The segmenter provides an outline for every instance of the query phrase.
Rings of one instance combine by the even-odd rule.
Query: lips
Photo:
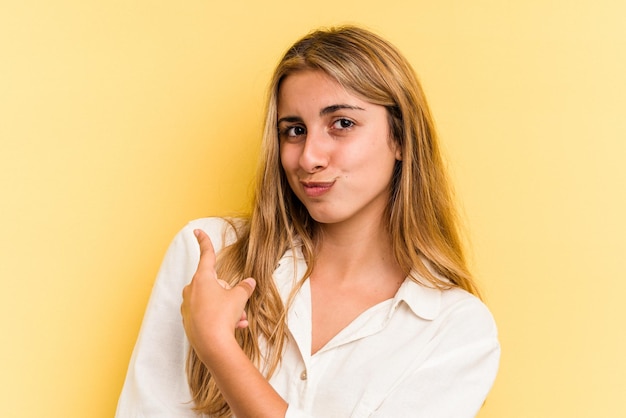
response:
[[[324,182],[317,182],[301,181],[305,194],[310,197],[318,197],[326,193],[331,189],[335,182],[336,181]]]

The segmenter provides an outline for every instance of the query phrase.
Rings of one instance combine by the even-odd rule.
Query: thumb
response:
[[[246,293],[246,299],[249,299],[253,292],[256,286],[256,281],[252,278],[247,278],[239,282],[235,288],[239,288],[243,289]]]

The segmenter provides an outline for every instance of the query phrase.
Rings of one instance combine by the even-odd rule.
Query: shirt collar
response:
[[[442,290],[438,289],[428,282],[415,272],[412,272],[411,276],[406,278],[393,299],[393,312],[401,302],[406,303],[413,313],[423,319],[428,320],[432,320],[436,318],[440,312],[441,302],[441,296]]]
[[[432,320],[436,318],[440,312],[441,304],[442,290],[436,287],[420,275],[417,271],[413,270],[410,275],[406,278],[393,299],[391,315],[402,301],[406,304],[416,316],[426,320]],[[306,263],[302,251],[302,246],[298,239],[294,246],[295,252],[287,250],[278,264],[277,269],[279,271],[292,266],[294,255],[297,263],[298,275],[299,279],[306,269]],[[435,274],[427,261],[423,260],[428,269]],[[295,283],[291,283],[285,288],[291,288]]]

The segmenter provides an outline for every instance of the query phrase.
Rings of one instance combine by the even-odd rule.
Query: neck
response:
[[[371,283],[372,277],[388,278],[392,277],[397,278],[402,276],[401,270],[394,257],[391,238],[387,229],[380,221],[363,225],[329,224],[320,226],[320,233],[314,270],[313,275],[319,277],[331,277],[340,282],[353,282],[361,280],[366,280]]]

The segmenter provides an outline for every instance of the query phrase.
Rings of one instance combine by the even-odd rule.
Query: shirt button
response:
[[[307,373],[305,369],[300,375],[300,379],[302,380],[306,380],[307,378]]]

